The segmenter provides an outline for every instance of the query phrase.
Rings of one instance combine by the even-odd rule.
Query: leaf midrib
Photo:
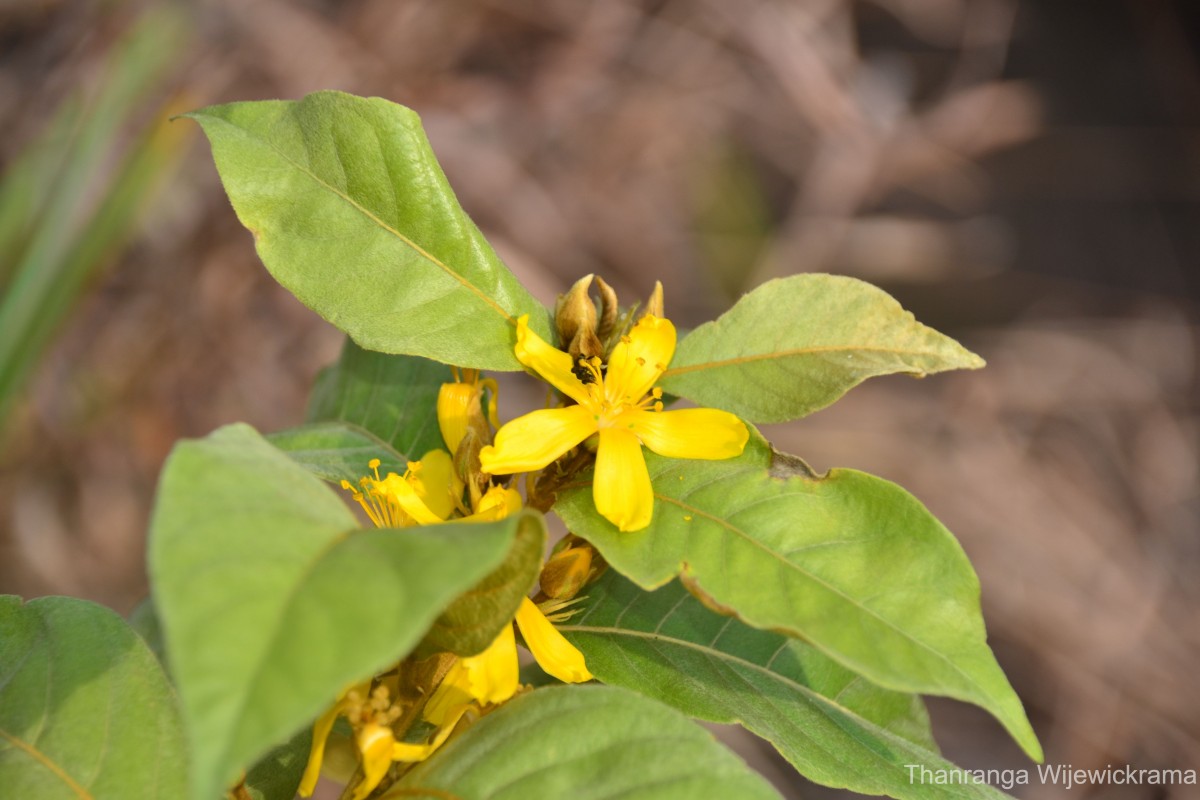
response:
[[[784,564],[845,601],[850,605],[878,621],[902,638],[915,644],[949,666],[953,672],[965,679],[968,685],[980,691],[983,697],[991,697],[975,679],[964,671],[945,655],[920,639],[902,629],[893,622],[808,570],[801,565],[789,560],[757,540],[748,533],[730,522],[680,500],[654,492],[654,496],[687,511],[704,517],[725,528],[768,555]],[[862,667],[858,666],[853,670],[861,673]]]
[[[82,800],[93,800],[93,795],[76,782],[69,774],[52,759],[39,749],[0,727],[0,736],[43,766],[65,784]]]
[[[449,266],[410,238],[394,228],[349,196],[292,158],[269,139],[220,117],[208,116],[243,132],[246,135],[266,145],[284,161],[319,185],[342,199],[382,229],[396,237],[423,258],[439,268],[474,294],[510,324],[515,326],[515,319],[492,298]]]
[[[767,547],[744,531],[731,523],[704,510],[655,491],[654,497],[710,520],[734,534],[772,558],[781,562],[821,587],[841,598],[854,608],[876,619],[903,639],[918,646],[949,666],[953,672],[965,679],[967,684],[980,692],[980,696],[991,701],[993,697],[979,683],[945,655],[924,642],[901,629],[894,623],[863,605],[854,598],[805,569],[801,565],[791,561]],[[561,491],[580,488],[591,488],[592,482],[578,482],[563,486]],[[845,658],[844,654],[831,652],[827,646],[818,645],[814,642],[818,648],[842,662]],[[737,616],[755,627],[763,627],[749,622],[740,609]],[[855,672],[864,671],[860,664],[852,667]],[[937,693],[945,692],[941,687],[931,690]],[[975,698],[959,697],[974,702]],[[900,691],[910,691],[915,690],[909,687]],[[960,695],[947,694],[954,698]],[[673,574],[681,574],[678,569]],[[737,475],[726,476],[731,479]],[[742,472],[754,471],[749,469]]]
[[[872,346],[838,345],[793,348],[706,361],[667,369],[660,377],[667,378],[702,370],[720,368],[761,361],[827,353],[858,352],[883,354],[901,356],[916,356],[934,358],[945,358],[944,354],[932,351]],[[919,374],[927,374],[922,369]]]
[[[941,759],[936,754],[861,716],[856,712],[802,684],[765,666],[716,648],[676,637],[653,632],[608,626],[595,626],[562,624],[555,626],[561,631],[612,636],[643,640],[652,646],[660,642],[695,651],[706,657],[715,658],[731,667],[738,666],[792,688],[816,708],[829,707],[841,713],[865,730],[912,754],[924,757],[927,763],[935,763]],[[871,747],[866,747],[864,743],[865,750],[890,770],[898,767],[895,763],[889,762]],[[861,742],[860,737],[840,723],[836,718],[822,710],[821,712],[850,736]],[[868,780],[872,777],[856,771],[861,780]],[[736,716],[739,725],[745,723],[741,716]],[[626,607],[623,611],[629,610],[633,605]]]

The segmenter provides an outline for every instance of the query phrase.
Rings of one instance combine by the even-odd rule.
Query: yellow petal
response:
[[[618,424],[628,425],[646,446],[659,455],[676,458],[719,460],[741,455],[750,433],[744,423],[733,414],[715,409],[695,408],[660,412],[628,410],[619,417]]]
[[[533,471],[544,467],[597,431],[597,423],[594,415],[580,404],[564,408],[537,410],[509,422],[497,431],[494,445],[481,449],[480,458],[483,471],[492,474],[506,474]]]
[[[491,645],[479,655],[460,659],[469,679],[469,692],[473,698],[483,704],[496,704],[504,702],[513,696],[519,686],[519,663],[514,634],[511,624],[506,624]]]
[[[392,760],[411,763],[425,760],[442,745],[453,731],[459,720],[469,709],[469,705],[463,705],[441,726],[433,740],[426,744],[396,743],[393,748]]]
[[[607,402],[613,406],[623,403],[634,404],[647,394],[667,367],[674,353],[676,342],[676,332],[672,323],[666,319],[647,314],[638,321],[627,337],[614,347],[609,359],[604,385]]]
[[[524,597],[515,618],[525,643],[543,670],[554,677],[566,683],[578,683],[593,679],[587,668],[582,653],[566,640],[531,600]]]
[[[478,503],[476,513],[458,520],[463,522],[484,521],[493,521],[503,519],[519,511],[522,506],[522,499],[519,492],[514,489],[497,486],[491,486]]]
[[[600,432],[594,475],[593,496],[597,511],[622,531],[640,530],[650,523],[653,511],[653,493],[639,438],[628,428],[604,428]]]
[[[368,723],[357,733],[356,740],[362,759],[363,778],[351,796],[351,800],[364,800],[381,782],[391,764],[395,741],[394,734],[390,728],[376,723]]]
[[[457,659],[450,668],[426,704],[422,712],[424,719],[439,727],[447,724],[450,719],[456,719],[458,714],[472,702],[470,678],[462,663],[462,659]]]
[[[406,479],[391,472],[383,481],[379,482],[377,488],[387,496],[388,500],[397,506],[417,524],[424,525],[435,524],[445,520],[435,514],[418,495],[416,488]]]
[[[457,506],[456,495],[461,496],[463,486],[455,469],[451,455],[444,450],[434,449],[425,454],[418,463],[420,468],[415,471],[414,480],[418,495],[431,512],[437,516],[439,521],[449,518]]]
[[[436,406],[438,423],[443,439],[451,453],[455,453],[467,432],[469,418],[478,406],[480,395],[480,389],[476,384],[464,383],[446,383],[440,387]]]
[[[438,726],[450,725],[473,700],[481,704],[500,703],[511,698],[519,686],[519,665],[512,625],[505,625],[489,647],[478,655],[458,659],[451,667],[427,703],[422,715],[426,720]]]
[[[528,327],[528,315],[522,315],[518,320],[515,354],[518,360],[564,394],[582,404],[591,403],[591,395],[588,389],[573,372],[574,363],[570,355],[550,345]]]
[[[399,762],[414,763],[426,760],[431,755],[435,748],[434,744],[395,743],[391,760]]]
[[[303,797],[310,797],[314,790],[320,774],[324,756],[325,745],[341,708],[341,702],[335,704],[314,722],[309,758],[297,792]]]

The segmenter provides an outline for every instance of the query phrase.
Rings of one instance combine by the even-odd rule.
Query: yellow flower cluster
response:
[[[456,659],[422,708],[420,716],[436,730],[425,743],[399,742],[393,725],[404,715],[404,705],[392,699],[387,682],[370,680],[349,688],[314,724],[310,757],[298,791],[304,798],[312,795],[321,771],[325,747],[337,717],[344,717],[350,722],[363,776],[350,796],[352,800],[363,800],[380,784],[393,762],[411,763],[424,760],[441,746],[465,717],[473,716],[511,698],[519,689],[519,663],[513,627],[506,624],[489,647],[476,656]],[[495,521],[520,510],[522,502],[518,491],[490,484],[482,493],[472,492],[471,508],[463,507],[464,484],[449,453],[439,449],[425,454],[418,462],[409,462],[404,476],[393,473],[380,477],[378,458],[368,464],[372,474],[362,478],[356,486],[345,480],[342,484],[378,528],[397,528],[446,522]],[[560,634],[534,602],[525,597],[514,617],[525,643],[544,670],[565,683],[592,680],[581,653]],[[466,383],[446,384],[439,396],[438,418],[446,443],[456,451],[466,435],[469,417],[479,406],[483,385],[471,374]]]
[[[651,298],[650,309],[620,337],[615,324],[615,297],[609,289],[603,326],[588,295],[589,275],[559,304],[559,335],[570,342],[571,353],[555,348],[530,329],[526,315],[517,320],[515,356],[527,369],[547,381],[567,399],[564,406],[533,411],[500,427],[496,415],[497,384],[468,369],[440,389],[437,406],[439,427],[449,451],[437,449],[408,464],[405,473],[380,475],[378,459],[369,463],[370,473],[356,484],[342,483],[378,528],[501,519],[522,509],[522,498],[516,490],[491,483],[491,475],[538,472],[582,444],[595,452],[593,496],[597,511],[622,531],[642,530],[652,522],[655,496],[641,447],[670,458],[723,459],[740,455],[748,439],[748,428],[734,415],[714,409],[663,410],[662,391],[655,386],[675,353],[675,326],[661,315],[661,286]],[[479,655],[457,658],[444,653],[440,672],[416,693],[401,691],[397,670],[349,688],[314,725],[311,757],[298,791],[307,798],[314,791],[327,741],[338,716],[349,720],[362,777],[349,796],[353,800],[365,800],[385,778],[392,764],[424,761],[457,729],[519,692],[519,668],[514,631],[510,623]],[[513,619],[526,645],[545,672],[568,684],[592,679],[581,653],[556,630],[546,612],[557,614],[595,574],[590,547],[571,535],[542,570],[542,606],[524,597]],[[420,742],[398,741],[419,717],[433,730]]]

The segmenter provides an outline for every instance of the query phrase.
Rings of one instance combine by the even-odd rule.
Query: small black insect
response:
[[[585,385],[596,383],[601,377],[605,368],[602,366],[598,366],[585,357],[581,356],[575,360],[575,364],[572,368],[572,373]]]

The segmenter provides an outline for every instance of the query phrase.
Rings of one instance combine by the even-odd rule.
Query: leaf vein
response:
[[[846,352],[865,353],[877,353],[900,356],[915,356],[933,358],[945,358],[937,352],[873,346],[839,345],[828,346],[812,346],[745,355],[696,363],[667,369],[662,375],[663,379],[702,370],[721,368],[760,361],[788,358],[799,356]],[[924,374],[924,370],[918,370],[918,374]]]
[[[511,324],[515,325],[515,319],[492,298],[427,250],[380,218],[335,186],[327,182],[313,171],[296,161],[269,139],[261,137],[262,141],[269,147],[284,161],[325,189],[339,197],[385,231],[391,234],[409,247],[421,257],[440,269],[474,294]],[[240,129],[252,138],[261,138],[244,128]]]

